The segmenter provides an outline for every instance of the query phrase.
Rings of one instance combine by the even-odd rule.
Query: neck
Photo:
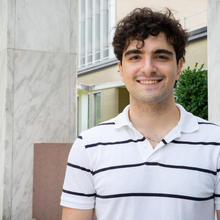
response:
[[[171,102],[162,103],[158,104],[146,104],[140,103],[142,104],[133,103],[131,100],[129,115],[131,121],[134,127],[147,138],[150,140],[156,140],[153,142],[160,142],[173,127],[175,127],[179,120],[180,116],[179,111],[173,99]]]

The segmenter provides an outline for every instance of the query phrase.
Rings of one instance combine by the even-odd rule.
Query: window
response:
[[[77,100],[77,136],[80,134],[81,130],[80,119],[81,121],[80,108],[80,99],[78,95]]]
[[[93,116],[93,126],[97,125],[98,124],[102,121],[101,114],[101,92],[97,92],[99,93],[94,93],[94,101]]]
[[[111,46],[113,34],[113,28],[115,24],[115,0],[80,0],[79,3],[79,56],[78,63],[79,69],[87,68],[89,66],[93,66],[98,64],[109,59],[114,58],[112,46]]]
[[[83,131],[89,128],[88,127],[89,121],[88,123],[89,117],[89,113],[88,108],[89,110],[89,104],[88,93],[87,91],[79,90],[78,89],[77,106],[77,135],[78,135]]]

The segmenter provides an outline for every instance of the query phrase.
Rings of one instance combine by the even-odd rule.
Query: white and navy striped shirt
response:
[[[84,132],[76,140],[70,152],[68,160],[66,173],[61,200],[61,205],[72,208],[81,209],[90,209],[95,208],[96,215],[98,220],[162,220],[214,220],[214,209],[220,210],[220,127],[193,115],[185,111],[179,104],[181,115],[179,123],[172,129],[158,145],[153,149],[148,140],[133,127],[128,117],[128,107],[120,114],[116,117]]]

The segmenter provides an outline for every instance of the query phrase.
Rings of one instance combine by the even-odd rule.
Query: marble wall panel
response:
[[[76,33],[77,15],[73,13],[77,8],[77,1],[73,0],[28,0],[0,0],[0,87],[0,101],[5,95],[5,109],[0,110],[0,168],[5,171],[0,173],[0,189],[4,191],[3,208],[4,220],[28,220],[32,219],[32,200],[33,160],[33,144],[37,142],[73,142],[75,133],[76,116],[75,73],[74,63],[76,60]],[[2,212],[2,194],[0,190],[0,219]],[[2,75],[2,69],[3,63],[6,63],[6,73]],[[5,49],[7,56],[3,55]],[[4,151],[4,157],[2,151]]]
[[[14,49],[15,45],[15,30],[16,18],[15,20],[16,16],[16,1],[18,0],[6,0],[7,2],[7,14],[8,12],[7,19],[8,19],[7,26],[7,48]]]
[[[220,115],[219,117],[220,101],[219,97],[220,91],[219,83],[220,81],[220,76],[219,72],[220,68],[220,58],[219,54],[220,48],[219,40],[220,36],[220,1],[218,0],[209,0],[208,3],[208,71],[208,99],[209,119],[214,122],[220,124]]]
[[[77,54],[78,50],[78,44],[75,42],[78,42],[79,33],[78,28],[78,1],[76,0],[70,0],[70,52],[76,54]]]
[[[44,51],[55,52],[70,52],[71,31],[72,25],[70,18],[75,15],[71,14],[71,0],[46,0],[18,0],[16,1],[15,38],[15,49],[32,50]]]
[[[20,51],[16,50],[14,54],[14,107],[13,140],[12,191],[12,213],[11,220],[15,220],[19,219],[26,220],[30,220],[32,215],[32,198],[33,164],[33,144],[39,142],[73,142],[74,138],[74,113],[73,115],[75,85],[73,73],[74,59],[73,55],[35,52],[27,51]]]
[[[7,52],[6,50],[2,50],[0,53],[0,219],[2,219],[3,213],[3,202],[4,182],[4,159],[5,151],[4,147],[5,137],[5,109],[6,89],[6,82],[7,76],[6,78],[7,72]]]
[[[0,0],[0,53],[3,49],[4,51],[7,47],[7,0]]]
[[[5,101],[5,113],[4,117],[5,121],[5,130],[3,146],[4,146],[4,162],[5,160],[4,167],[4,192],[3,209],[4,207],[3,214],[3,219],[6,220],[11,220],[12,196],[12,185],[13,181],[12,178],[13,172],[12,168],[13,160],[13,143],[14,121],[14,83],[13,85],[14,79],[13,81],[14,75],[14,55],[13,50],[8,49],[7,52],[7,61],[6,80],[5,87],[6,91],[5,96],[6,96]]]

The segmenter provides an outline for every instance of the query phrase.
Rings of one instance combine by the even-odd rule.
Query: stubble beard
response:
[[[168,94],[164,94],[162,91],[160,94],[154,94],[151,96],[152,95],[148,94],[147,95],[148,91],[146,91],[146,94],[138,94],[138,91],[133,91],[129,92],[130,96],[130,103],[138,105],[162,105],[167,103],[168,104],[172,99],[172,101],[174,100],[173,89],[170,90],[166,92]]]

